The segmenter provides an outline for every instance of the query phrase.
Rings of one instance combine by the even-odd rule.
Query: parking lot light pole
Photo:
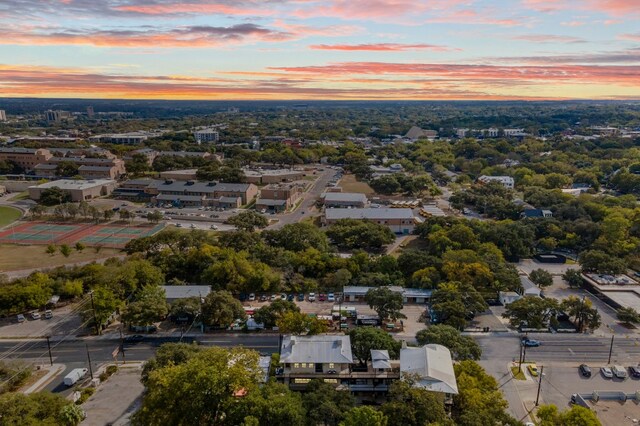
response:
[[[610,348],[608,360],[608,364],[612,363],[611,362],[612,352],[613,346],[615,335],[612,335],[610,346]]]
[[[541,389],[541,385],[543,377],[543,372],[544,366],[540,366],[540,371],[538,387],[536,400],[535,402],[535,406],[538,406],[539,404],[539,398]]]

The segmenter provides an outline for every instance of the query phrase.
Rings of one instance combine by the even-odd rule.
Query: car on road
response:
[[[539,372],[535,363],[531,364],[530,363],[527,367],[528,370],[531,375],[531,376],[536,377],[539,375]]]
[[[640,366],[630,366],[629,369],[630,376],[634,378],[640,378]]]
[[[315,293],[311,292],[310,294],[309,292],[308,301],[310,302],[314,302],[316,298]]]
[[[603,377],[608,378],[613,378],[613,373],[610,367],[601,367],[600,371]]]
[[[617,365],[613,365],[612,371],[615,377],[621,379],[626,379],[627,377],[627,372],[625,368],[621,366]]]
[[[144,340],[145,338],[145,336],[137,334],[136,335],[132,335],[128,336],[124,339],[125,342],[130,343],[140,342]]]
[[[218,230],[218,226],[216,225],[212,225],[211,224],[210,229],[214,230]]]
[[[195,224],[191,224],[190,227],[192,229],[196,229],[196,228]]]
[[[541,342],[533,339],[526,338],[522,340],[522,345],[528,347],[539,347],[541,344]]]
[[[579,367],[579,370],[582,376],[587,377],[591,377],[592,373],[590,368],[589,366],[585,364],[581,364]]]
[[[305,296],[304,293],[299,293],[297,299],[299,302],[303,302],[305,300]]]
[[[26,319],[24,315],[22,314],[18,314],[16,318],[18,323],[21,323],[26,321]]]
[[[31,319],[33,320],[37,320],[41,319],[41,314],[38,313],[38,312],[34,312],[30,314]]]
[[[327,297],[327,301],[332,302],[336,301],[335,300],[335,296],[334,293],[328,293]]]
[[[181,228],[184,226],[180,223],[176,223],[176,225],[175,226],[179,228]]]
[[[250,293],[248,299],[250,301],[255,301],[255,295],[254,293]]]

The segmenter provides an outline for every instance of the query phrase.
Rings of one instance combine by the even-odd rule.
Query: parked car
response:
[[[336,301],[335,300],[335,296],[334,293],[329,293],[327,296],[327,301],[332,302]]]
[[[250,293],[248,299],[250,301],[255,301],[255,295],[254,293]]]
[[[259,300],[261,301],[259,302],[264,302],[268,300],[268,297],[265,295],[261,295]]]
[[[25,322],[26,320],[25,316],[22,314],[18,314],[16,318],[19,324],[20,323]]]
[[[218,228],[218,226],[216,225],[212,225],[211,224],[210,229],[215,230],[219,229]]]
[[[286,293],[282,293],[280,296],[280,299],[284,301],[285,300],[287,300],[287,295]]]
[[[630,366],[629,369],[630,376],[634,378],[640,378],[640,366]]]
[[[314,302],[316,298],[315,293],[311,292],[308,297],[309,302]]]
[[[527,338],[526,338],[522,340],[522,344],[523,346],[532,347],[537,347],[541,345],[541,342],[539,341]]]
[[[627,372],[625,368],[621,366],[617,365],[613,366],[612,371],[615,377],[621,379],[626,379],[627,377]]]
[[[583,377],[591,377],[592,373],[590,368],[589,366],[585,364],[581,364],[579,367],[579,370]]]
[[[539,372],[537,368],[537,366],[534,362],[534,364],[529,364],[527,367],[528,370],[531,375],[532,376],[537,377],[539,374]]]
[[[40,320],[42,315],[37,312],[32,312],[30,315],[31,319],[34,320]]]
[[[305,296],[304,293],[299,293],[297,299],[300,303],[301,302],[305,300]]]
[[[196,228],[195,224],[191,224],[190,227],[192,229],[196,229]]]
[[[601,374],[606,378],[611,378],[613,377],[613,373],[610,367],[602,367],[600,370]]]
[[[321,293],[320,295],[319,293],[318,300],[321,302],[325,301],[326,297],[326,295]]]
[[[294,294],[289,294],[287,298],[288,301],[294,301],[295,299],[295,298]]]
[[[45,309],[44,317],[45,319],[49,319],[53,318],[53,314],[52,310],[48,310],[50,309],[46,310]]]
[[[272,294],[270,299],[271,301],[272,302],[276,300],[277,299],[277,295],[273,294]]]

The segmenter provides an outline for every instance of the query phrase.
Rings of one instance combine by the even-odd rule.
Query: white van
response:
[[[621,366],[615,365],[614,367],[613,365],[612,371],[615,377],[621,379],[626,379],[627,377],[627,373],[625,368]]]
[[[79,368],[72,370],[69,374],[65,376],[63,381],[66,386],[72,386],[85,376],[88,370],[87,368]]]

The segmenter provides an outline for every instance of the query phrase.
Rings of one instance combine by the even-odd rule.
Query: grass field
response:
[[[0,245],[0,272],[5,271],[18,270],[36,268],[45,268],[59,266],[71,263],[90,261],[110,257],[121,254],[120,250],[114,249],[102,248],[98,254],[93,248],[87,248],[80,253],[73,248],[71,255],[67,258],[57,251],[54,255],[45,254],[46,246],[42,245],[25,246],[5,244]]]
[[[517,380],[526,380],[526,377],[524,373],[525,366],[523,364],[521,371],[519,371],[519,369],[517,366],[513,367],[511,367],[512,376]]]
[[[13,208],[4,206],[0,206],[0,228],[5,226],[13,222],[21,217],[21,213],[20,210]]]
[[[357,181],[355,175],[344,175],[340,181],[338,182],[338,186],[342,187],[343,192],[358,193],[362,193],[366,195],[374,194],[375,191],[366,183]]]

